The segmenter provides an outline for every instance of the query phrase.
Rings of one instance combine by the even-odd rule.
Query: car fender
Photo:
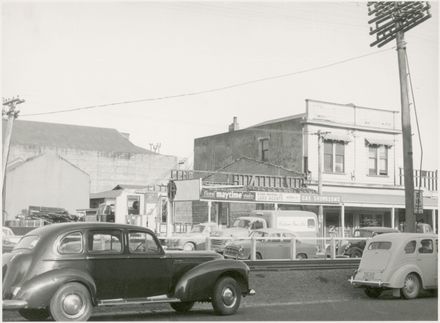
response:
[[[203,263],[191,269],[182,276],[177,283],[172,296],[180,299],[183,301],[203,301],[208,300],[211,298],[215,284],[219,277],[224,276],[230,276],[236,279],[243,293],[249,290],[248,282],[249,268],[243,261],[219,259]]]
[[[90,292],[93,305],[96,305],[96,286],[92,277],[86,272],[76,269],[55,269],[34,277],[22,285],[20,290],[14,298],[27,301],[28,308],[43,308],[48,306],[52,297],[59,287],[70,282],[78,282],[84,284]]]
[[[409,273],[414,272],[418,274],[421,280],[422,286],[423,284],[423,276],[420,270],[417,266],[412,264],[408,264],[401,267],[396,270],[391,277],[389,283],[389,287],[394,288],[402,288],[404,285],[404,281],[406,277]]]
[[[357,250],[358,251],[362,254],[363,254],[363,249],[359,248],[361,247],[355,246],[350,246],[345,252],[344,254],[346,255],[350,255],[355,251]]]

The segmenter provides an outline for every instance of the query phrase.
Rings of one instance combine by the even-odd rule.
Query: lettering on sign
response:
[[[308,194],[301,194],[301,202],[308,203],[317,203],[336,204],[341,203],[341,197],[339,196],[328,196],[324,195]]]
[[[218,191],[214,190],[202,189],[201,195],[201,199],[205,199],[226,200],[247,201],[255,201],[255,192],[241,191]]]
[[[423,191],[419,190],[415,190],[414,193],[414,199],[415,197],[414,204],[414,213],[417,214],[423,214]]]
[[[257,190],[256,195],[256,201],[267,202],[287,202],[298,203],[301,201],[300,198],[300,194],[296,193],[273,192],[258,192]]]
[[[269,187],[288,188],[299,188],[303,186],[304,182],[304,177],[277,176],[257,175],[250,175],[232,174],[232,184],[235,185],[251,186],[260,187],[264,187],[271,188]]]

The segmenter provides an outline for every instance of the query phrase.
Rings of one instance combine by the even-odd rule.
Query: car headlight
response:
[[[238,253],[239,257],[244,257],[245,255],[245,249],[242,247],[241,246],[238,250]]]

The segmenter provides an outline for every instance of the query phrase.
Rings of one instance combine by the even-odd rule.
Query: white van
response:
[[[266,222],[268,228],[281,229],[286,229],[292,231],[300,241],[303,238],[314,238],[318,237],[319,232],[317,215],[314,213],[309,211],[295,210],[254,210],[251,215],[262,217]],[[310,239],[306,239],[305,242],[312,243],[316,243],[316,240]]]

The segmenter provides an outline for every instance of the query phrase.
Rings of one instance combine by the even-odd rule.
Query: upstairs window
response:
[[[324,143],[324,171],[328,173],[345,173],[345,146],[344,142],[334,141],[330,141],[326,140]]]
[[[267,138],[262,138],[264,139],[260,139],[260,152],[261,160],[264,161],[268,161],[269,159],[269,139]]]
[[[381,145],[369,145],[369,175],[373,175],[384,176],[388,175],[388,147]]]

